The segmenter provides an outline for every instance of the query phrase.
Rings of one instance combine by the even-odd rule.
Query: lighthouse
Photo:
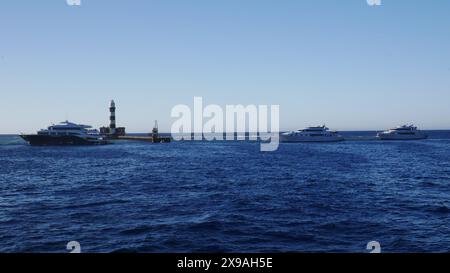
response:
[[[111,100],[110,107],[109,106],[110,115],[110,119],[109,117],[110,122],[109,126],[103,127],[100,128],[100,133],[105,136],[109,138],[116,138],[120,136],[124,136],[126,134],[125,129],[125,127],[117,127],[116,124],[116,106],[114,100]]]
[[[115,113],[116,109],[114,100],[112,100],[110,106],[110,134],[114,135],[115,133],[116,135],[116,117]]]

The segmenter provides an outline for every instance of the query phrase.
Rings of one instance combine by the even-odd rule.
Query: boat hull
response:
[[[339,136],[334,137],[324,136],[306,137],[308,136],[284,136],[282,135],[280,139],[282,143],[283,142],[339,142],[344,140],[344,138]]]
[[[379,134],[377,137],[378,139],[383,140],[420,140],[427,139],[428,137],[428,136],[423,134],[411,135],[403,135],[385,134]]]
[[[105,140],[89,140],[76,136],[60,136],[38,135],[21,135],[22,139],[23,139],[28,143],[33,146],[65,146],[96,145],[102,145],[109,144],[109,142]]]

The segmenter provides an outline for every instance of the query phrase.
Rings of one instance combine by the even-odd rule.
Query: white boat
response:
[[[309,127],[300,130],[283,133],[281,134],[280,138],[282,142],[337,142],[345,139],[335,131],[330,131],[324,124],[323,126]]]
[[[108,144],[108,142],[100,135],[98,131],[94,129],[90,126],[72,123],[68,121],[64,121],[56,125],[49,126],[47,129],[43,129],[37,132],[37,134],[31,135],[21,135],[21,137],[31,145],[36,146],[63,145],[97,145]]]
[[[415,140],[426,139],[428,136],[424,133],[417,129],[417,127],[413,125],[404,125],[379,133],[378,133],[377,137],[382,140]]]

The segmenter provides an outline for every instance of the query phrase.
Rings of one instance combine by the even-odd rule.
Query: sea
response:
[[[375,241],[380,244],[382,252],[450,252],[450,131],[429,131],[430,139],[417,141],[381,141],[369,140],[376,132],[344,132],[345,136],[353,140],[336,143],[281,143],[276,152],[260,152],[260,143],[252,141],[185,141],[159,144],[131,141],[117,141],[113,145],[68,147],[30,147],[17,136],[0,136],[0,252],[51,253],[66,253],[68,242],[77,241],[84,253],[137,252],[151,253],[222,252],[249,252],[258,253],[287,252],[302,252],[367,253],[367,243]]]

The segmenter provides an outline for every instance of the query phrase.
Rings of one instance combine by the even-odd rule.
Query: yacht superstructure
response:
[[[413,125],[403,125],[380,133],[376,136],[380,139],[383,140],[413,140],[426,139],[428,136],[424,133],[417,129],[417,127]]]

